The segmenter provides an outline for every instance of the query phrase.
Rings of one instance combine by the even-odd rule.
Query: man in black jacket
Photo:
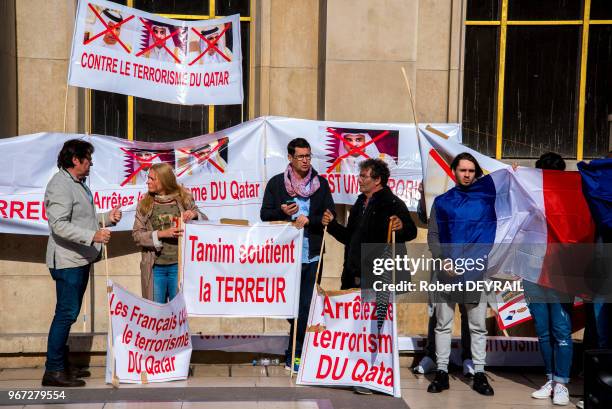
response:
[[[304,138],[296,138],[289,142],[287,147],[289,164],[284,172],[273,177],[267,182],[260,214],[261,221],[293,221],[297,228],[304,228],[304,238],[302,252],[302,263],[296,344],[296,359],[291,365],[292,337],[286,354],[286,369],[292,369],[297,372],[300,362],[301,353],[308,317],[323,234],[322,218],[324,211],[336,212],[328,183],[326,179],[318,175],[311,165],[312,154],[309,143]],[[291,335],[294,329],[294,319],[289,320],[291,327]]]
[[[368,159],[360,163],[359,186],[361,193],[352,207],[346,228],[338,223],[332,213],[326,211],[323,217],[323,225],[328,225],[329,233],[345,245],[344,264],[341,281],[341,289],[355,288],[361,285],[362,249],[362,243],[386,243],[389,223],[392,222],[392,230],[396,232],[396,243],[402,244],[415,238],[417,233],[416,227],[411,218],[405,203],[393,193],[387,185],[390,174],[387,164],[379,159]],[[402,252],[402,246],[398,246],[398,254]]]

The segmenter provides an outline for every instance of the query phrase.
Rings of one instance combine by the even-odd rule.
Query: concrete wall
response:
[[[304,118],[346,121],[413,122],[413,116],[400,67],[406,68],[415,97],[420,123],[458,121],[460,100],[462,13],[460,0],[291,0],[253,0],[254,32],[252,79],[253,116],[280,115]],[[17,130],[9,134],[25,134],[44,131],[82,131],[85,106],[82,92],[66,87],[67,68],[76,2],[60,0],[30,0],[17,2],[15,13],[17,39],[18,103]],[[44,264],[45,237],[0,235],[0,348],[0,352],[39,352],[45,350],[46,336],[55,304],[54,284]],[[139,256],[128,232],[114,234],[110,249],[109,272],[114,280],[136,293],[140,293]],[[101,333],[106,331],[105,272],[103,264],[97,263],[94,269],[82,312],[73,329],[75,333]],[[199,319],[189,321],[193,331],[210,334],[287,332],[288,326],[284,320],[242,319]],[[427,314],[424,305],[401,306],[399,313],[399,331],[405,334],[426,333]],[[343,247],[331,238],[324,260],[323,286],[328,289],[338,289]],[[104,339],[97,339],[83,348],[104,349]],[[420,225],[418,241],[424,242],[426,231]],[[2,61],[10,61],[10,54],[1,49]],[[17,116],[3,107],[0,115]]]

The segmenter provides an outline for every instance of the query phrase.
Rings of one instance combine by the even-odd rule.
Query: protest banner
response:
[[[246,317],[292,318],[298,315],[303,231],[288,224],[258,223],[252,226],[215,223],[211,222],[189,222],[185,226],[182,254],[183,278],[182,286],[189,316]]]
[[[285,170],[287,165],[287,143],[293,138],[306,136],[313,148],[313,167],[328,179],[336,203],[353,204],[358,195],[357,173],[326,172],[330,165],[325,149],[330,137],[327,129],[343,129],[392,130],[389,134],[398,136],[397,145],[399,156],[397,167],[391,170],[390,188],[414,211],[419,200],[418,185],[421,178],[420,157],[413,124],[367,124],[304,120],[278,117],[261,117],[212,134],[173,142],[155,143],[132,141],[108,136],[56,133],[43,133],[0,139],[0,149],[3,153],[3,165],[0,169],[0,233],[47,235],[49,231],[44,205],[44,193],[46,185],[57,169],[56,158],[64,142],[76,138],[86,140],[94,145],[93,163],[87,183],[94,196],[94,204],[98,211],[107,211],[120,204],[125,215],[118,225],[113,227],[114,231],[131,230],[138,201],[147,191],[146,182],[148,171],[153,164],[163,162],[173,166],[178,181],[190,191],[198,207],[211,221],[221,218],[246,219],[253,223],[260,221],[259,214],[267,179]],[[460,140],[460,127],[456,124],[433,125]],[[340,143],[330,132],[332,138]]]
[[[89,142],[94,146],[93,163],[87,180],[97,212],[108,211],[117,205],[121,206],[124,216],[114,230],[131,230],[138,201],[147,191],[146,182],[149,169],[156,163],[167,163],[172,166],[179,182],[191,193],[198,208],[211,219],[225,217],[258,220],[265,185],[263,160],[264,155],[263,132],[264,120],[254,120],[217,133],[174,142],[160,143],[135,142],[106,136],[77,134],[43,133],[11,138],[0,141],[0,146],[5,158],[4,166],[0,170],[0,232],[10,233],[47,235],[49,231],[44,205],[44,192],[47,183],[58,170],[56,163],[57,155],[65,141],[76,138]]]
[[[107,350],[106,369],[106,383],[111,383],[114,369],[114,374],[120,383],[142,383],[161,382],[187,379],[192,348],[184,299],[181,292],[167,304],[159,304],[136,296],[108,279],[108,298],[111,320],[108,333],[109,343],[112,347]]]
[[[284,171],[286,164],[286,145],[292,138],[305,137],[312,147],[312,165],[329,183],[334,202],[338,204],[354,204],[360,192],[358,183],[359,163],[369,158],[382,159],[389,167],[391,175],[387,184],[394,193],[405,202],[410,210],[415,211],[420,197],[418,185],[422,177],[421,161],[415,125],[411,124],[386,124],[347,122],[317,121],[286,118],[271,118],[267,131],[267,156],[268,176]],[[432,126],[446,133],[455,141],[461,142],[461,127],[457,124],[433,124]]]
[[[306,335],[297,379],[297,383],[302,385],[339,386],[361,386],[397,397],[401,396],[399,369],[399,357],[397,343],[397,332],[394,315],[393,304],[389,304],[380,332],[377,327],[376,303],[363,301],[360,289],[326,292],[319,288],[313,293]]]
[[[173,20],[104,0],[79,0],[73,38],[68,78],[69,85],[135,96],[165,102],[190,105],[200,104],[213,105],[243,104],[242,63],[240,32],[240,15],[235,15],[222,18],[196,21]]]

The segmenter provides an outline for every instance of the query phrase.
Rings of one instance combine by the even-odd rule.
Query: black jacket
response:
[[[323,229],[321,222],[324,211],[328,209],[335,214],[335,208],[328,182],[325,178],[319,176],[313,168],[313,178],[317,177],[320,183],[320,188],[310,196],[310,208],[308,218],[310,222],[306,225],[304,234],[309,240],[309,259],[319,255],[322,241]],[[268,181],[265,190],[260,215],[261,221],[291,221],[291,217],[285,214],[281,209],[281,205],[291,198],[285,187],[284,180],[284,172],[275,176]]]
[[[342,289],[355,287],[355,278],[361,276],[362,264],[362,243],[387,243],[387,239],[389,220],[392,215],[399,217],[403,224],[403,229],[396,233],[396,243],[402,244],[415,238],[417,234],[417,229],[409,214],[406,204],[387,187],[373,194],[364,212],[365,195],[361,193],[351,210],[346,228],[339,224],[335,219],[328,225],[328,232],[339,241],[345,245],[345,253],[344,266],[342,274]],[[402,255],[406,253],[404,245],[396,247],[396,255]]]

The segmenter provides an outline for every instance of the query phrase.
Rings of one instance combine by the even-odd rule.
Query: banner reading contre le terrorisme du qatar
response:
[[[327,292],[319,288],[313,294],[297,383],[303,385],[336,386],[358,386],[389,394],[397,397],[401,397],[397,328],[395,319],[394,304],[389,304],[382,326],[378,328],[375,302],[364,301],[360,289]]]
[[[183,288],[187,310],[190,316],[291,318],[297,316],[300,287],[300,279],[302,255],[303,229],[299,229],[287,223],[258,223],[254,225],[237,225],[208,222],[191,222],[186,224],[182,250]]]
[[[103,0],[80,0],[76,17],[68,79],[69,85],[136,96],[164,102],[191,105],[199,104],[216,105],[239,104],[243,103],[242,62],[240,31],[240,16],[236,15],[215,19],[192,21],[173,20]]]

